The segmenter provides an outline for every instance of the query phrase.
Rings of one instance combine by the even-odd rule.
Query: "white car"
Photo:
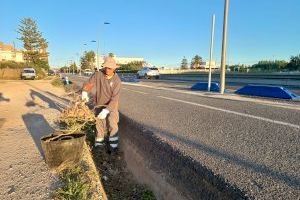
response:
[[[90,69],[85,69],[83,73],[84,76],[91,76],[93,73],[94,72]]]
[[[24,68],[21,74],[21,79],[30,79],[34,80],[36,77],[36,72],[34,68]]]
[[[142,77],[146,79],[151,78],[159,79],[160,74],[158,68],[154,67],[144,67],[144,68],[138,71],[137,74],[137,78],[142,78]]]

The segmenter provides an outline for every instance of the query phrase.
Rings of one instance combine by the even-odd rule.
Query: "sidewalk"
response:
[[[59,97],[64,93],[63,89],[56,88],[51,86],[50,81],[1,81],[0,84],[0,171],[0,200],[17,199],[51,199],[50,193],[57,184],[57,178],[51,174],[44,160],[40,141],[40,137],[52,133],[54,125],[54,121],[61,110],[64,103],[63,99]]]

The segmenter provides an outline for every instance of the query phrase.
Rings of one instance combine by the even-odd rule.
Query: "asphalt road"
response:
[[[152,131],[164,141],[213,171],[214,173],[223,177],[231,184],[245,191],[247,195],[256,199],[300,199],[300,156],[299,152],[300,132],[300,102],[274,101],[263,99],[248,98],[231,95],[224,95],[192,92],[175,85],[171,82],[145,81],[137,84],[129,83],[123,83],[120,107],[120,112]],[[85,77],[77,77],[75,81],[81,82],[85,80]]]

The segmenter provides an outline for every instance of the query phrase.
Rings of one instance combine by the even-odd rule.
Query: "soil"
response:
[[[109,200],[154,200],[156,199],[152,192],[145,186],[137,183],[134,179],[131,173],[127,170],[126,165],[122,151],[111,153],[105,149],[100,149],[98,148],[93,150],[93,154],[95,163],[98,170],[101,175],[102,183],[107,195]]]

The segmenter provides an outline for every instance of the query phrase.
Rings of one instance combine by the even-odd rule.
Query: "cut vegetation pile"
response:
[[[115,154],[110,154],[110,152],[105,149],[93,149],[94,140],[96,131],[95,126],[95,116],[85,103],[81,101],[80,96],[73,93],[73,99],[71,102],[69,107],[64,110],[58,120],[58,124],[63,134],[86,133],[87,142],[84,146],[82,162],[75,166],[69,166],[59,169],[58,173],[61,181],[61,187],[56,190],[54,199],[95,199],[124,200],[128,199],[133,200],[154,200],[156,199],[152,192],[145,186],[138,184],[133,178],[130,172],[127,170],[122,151]],[[100,182],[99,173],[101,178],[102,182]]]

